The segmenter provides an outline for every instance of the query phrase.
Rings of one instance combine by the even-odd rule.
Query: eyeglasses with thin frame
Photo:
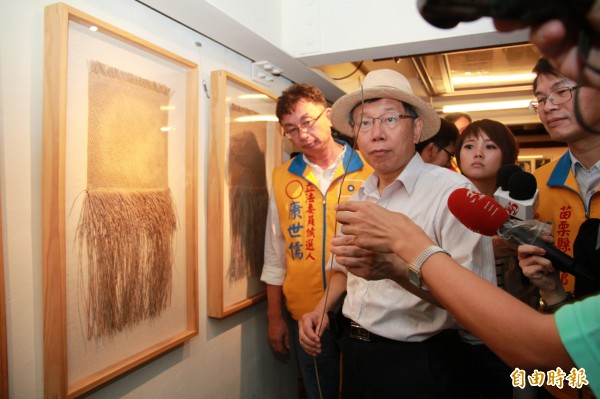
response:
[[[454,157],[454,154],[439,144],[437,143],[434,144],[439,148],[439,149],[443,151],[448,155],[450,159]]]
[[[315,124],[320,118],[324,113],[327,108],[324,108],[318,116],[312,119],[308,119],[302,122],[301,122],[300,126],[294,127],[288,130],[283,132],[284,136],[291,139],[297,136],[301,132],[306,133],[313,128]]]
[[[550,101],[553,105],[559,105],[567,102],[571,100],[573,95],[573,91],[579,88],[580,85],[569,87],[561,87],[551,92],[546,96],[541,96],[531,101],[529,105],[529,109],[533,112],[539,113],[545,105],[546,101]]]
[[[351,126],[356,130],[367,132],[371,130],[375,124],[375,121],[378,121],[383,128],[389,129],[393,129],[397,127],[402,119],[415,119],[415,117],[410,115],[397,113],[386,113],[379,117],[373,118],[365,117],[363,116],[361,120],[357,121],[352,121]]]

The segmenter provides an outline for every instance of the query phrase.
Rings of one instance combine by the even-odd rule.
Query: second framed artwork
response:
[[[211,82],[211,128],[208,187],[208,315],[217,318],[223,318],[262,300],[266,295],[266,287],[260,280],[263,261],[265,227],[268,207],[271,171],[282,162],[282,144],[278,121],[275,115],[276,98],[273,94],[224,70],[212,71]]]

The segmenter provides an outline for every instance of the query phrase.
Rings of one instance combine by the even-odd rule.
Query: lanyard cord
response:
[[[345,164],[342,178],[338,192],[337,205],[340,202],[343,185],[347,175],[347,171],[353,158],[356,154],[356,145],[359,133],[360,133],[360,126],[362,126],[362,112],[361,115],[361,120],[359,124],[359,128],[356,133],[351,148],[351,152]],[[329,297],[330,283],[333,272],[333,266],[334,256],[331,254],[328,268],[329,274],[329,280],[327,283],[324,295],[325,295],[325,301],[319,324],[319,330],[317,331],[317,335],[321,336],[321,330],[326,312]],[[316,357],[313,357],[313,361],[318,389],[320,398],[323,399],[319,375],[318,366],[316,361]],[[364,105],[364,94],[362,82],[359,81],[361,93],[361,106]],[[338,226],[337,217],[334,226],[334,231],[337,235]]]

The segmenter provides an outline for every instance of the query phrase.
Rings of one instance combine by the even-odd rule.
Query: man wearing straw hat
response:
[[[462,374],[459,327],[454,319],[443,309],[420,281],[419,266],[428,256],[444,250],[438,247],[430,247],[413,262],[407,275],[393,275],[391,265],[402,260],[393,254],[371,252],[352,246],[352,236],[344,236],[344,244],[335,247],[334,271],[329,290],[312,312],[305,314],[300,322],[300,342],[307,353],[314,356],[321,352],[319,334],[330,320],[322,315],[331,309],[343,292],[347,291],[342,312],[345,318],[345,331],[340,341],[343,362],[342,391],[344,398],[386,398],[391,397],[424,398],[461,398],[461,387],[468,383],[468,377]],[[425,163],[415,150],[416,143],[429,138],[439,130],[440,118],[430,106],[414,94],[408,81],[403,75],[391,70],[375,70],[366,76],[362,89],[343,96],[332,106],[331,119],[334,127],[342,133],[354,136],[364,158],[374,168],[374,172],[350,200],[376,203],[387,209],[408,215],[441,247],[460,264],[495,284],[494,260],[491,240],[468,230],[447,209],[447,200],[451,192],[459,188],[476,189],[465,177],[448,169]]]

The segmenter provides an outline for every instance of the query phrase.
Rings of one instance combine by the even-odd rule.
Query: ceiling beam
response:
[[[309,83],[319,87],[329,101],[333,102],[345,93],[326,77],[312,69],[300,60],[291,56],[262,37],[206,1],[202,0],[135,0],[140,3],[164,15],[212,40],[244,56],[253,62],[267,60],[283,70],[282,76],[294,82]]]

